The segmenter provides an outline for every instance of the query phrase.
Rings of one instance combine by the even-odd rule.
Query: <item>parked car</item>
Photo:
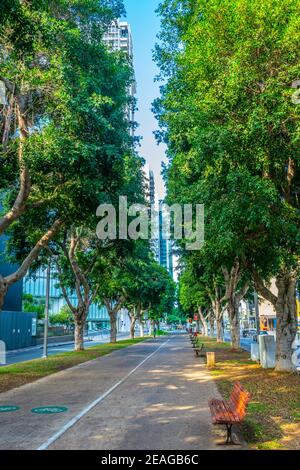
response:
[[[246,329],[245,328],[242,332],[243,339],[244,338],[253,338],[253,336],[257,334],[257,333],[256,329],[250,328]]]
[[[253,340],[253,342],[258,342],[257,333],[255,333],[252,338]],[[263,331],[261,330],[259,334],[260,335],[268,335],[268,332],[267,331]]]

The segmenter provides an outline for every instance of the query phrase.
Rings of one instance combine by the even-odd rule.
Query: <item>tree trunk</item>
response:
[[[225,282],[226,290],[224,298],[222,298],[228,302],[227,307],[228,312],[230,321],[231,335],[231,342],[233,350],[240,350],[240,333],[239,310],[239,306],[241,301],[247,293],[250,284],[248,279],[243,283],[238,290],[238,285],[241,280],[243,273],[241,268],[240,261],[236,258],[232,266],[230,273],[226,267],[222,267]]]
[[[25,206],[30,193],[31,187],[29,171],[24,156],[24,145],[29,134],[27,120],[27,105],[28,97],[24,95],[18,95],[16,98],[16,108],[18,121],[19,141],[18,157],[19,173],[19,180],[20,186],[18,194],[12,207],[4,216],[0,218],[0,235],[4,233],[11,225],[16,220],[25,212]]]
[[[222,303],[218,300],[216,300],[214,305],[215,309],[216,326],[217,342],[223,342],[224,337],[223,320],[223,312],[221,304]]]
[[[135,337],[135,326],[136,320],[135,316],[130,314],[129,317],[130,315],[130,335],[131,339],[134,339]]]
[[[143,320],[139,320],[140,328],[140,335],[143,339],[144,335],[144,324]]]
[[[217,318],[216,321],[216,326],[217,342],[223,342],[224,337],[223,320],[220,320],[220,318]]]
[[[276,362],[275,371],[294,371],[296,364],[293,364],[292,358],[293,352],[292,346],[296,337],[297,329],[296,300],[296,278],[293,276],[278,276],[276,279],[276,285],[278,289],[278,293],[277,302],[275,306],[277,322],[276,325]]]
[[[206,320],[203,314],[202,309],[201,307],[198,307],[198,311],[200,319],[201,322],[203,326],[203,330],[204,336],[208,337],[208,328]]]
[[[211,312],[209,317],[210,327],[210,337],[213,338],[214,336],[214,327],[215,319],[213,313]]]
[[[235,350],[239,350],[240,348],[240,334],[239,313],[239,302],[237,302],[229,300],[228,303],[228,312],[230,320],[231,336],[231,341],[232,349]]]
[[[74,347],[75,351],[83,351],[84,349],[84,333],[85,321],[84,321],[81,319],[76,318],[76,316],[74,316],[75,330],[75,343]]]
[[[293,343],[296,337],[297,329],[296,300],[296,290],[297,276],[293,273],[282,272],[276,276],[276,284],[278,291],[277,297],[264,283],[258,272],[253,271],[253,278],[258,292],[275,307],[276,315],[276,353],[275,370],[278,371],[287,371],[286,372],[295,370],[296,366],[293,362]]]
[[[116,343],[117,341],[117,312],[111,311],[113,312],[109,312],[110,320],[111,324],[110,337],[110,342],[112,343]]]
[[[214,313],[216,325],[216,332],[217,342],[223,342],[224,333],[223,328],[223,316],[222,301],[224,300],[222,296],[222,291],[220,287],[216,284],[214,279],[215,286],[214,284],[214,294],[210,293],[209,291],[209,295],[211,302],[212,308]]]
[[[0,311],[2,310],[5,297],[7,293],[8,287],[8,286],[3,276],[0,273]]]

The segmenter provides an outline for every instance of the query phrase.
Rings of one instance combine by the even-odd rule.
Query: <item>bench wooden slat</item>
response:
[[[250,400],[250,394],[244,389],[240,383],[236,383],[233,388],[229,401],[219,400],[216,399],[210,400],[209,404],[211,412],[213,424],[234,424],[242,422],[246,414],[246,409],[248,404]]]
[[[234,409],[239,416],[242,421],[246,414],[246,409],[248,404],[250,400],[250,395],[242,386],[238,381],[236,384],[235,382],[233,389],[229,402],[231,409]]]
[[[214,399],[216,400],[212,400],[209,404],[212,416],[213,424],[228,424],[239,423],[240,421],[239,417],[234,411],[229,408],[227,403],[224,401]]]

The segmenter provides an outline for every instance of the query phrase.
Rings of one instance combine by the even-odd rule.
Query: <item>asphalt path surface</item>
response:
[[[204,359],[195,357],[188,335],[173,335],[166,338],[150,339],[146,341],[41,379],[31,384],[0,394],[0,406],[18,406],[18,411],[0,413],[0,449],[16,450],[21,449],[46,450],[62,449],[97,450],[191,450],[212,449],[219,450],[232,449],[232,446],[218,446],[217,442],[224,441],[224,429],[219,430],[212,426],[208,400],[212,398],[220,398],[216,383],[204,363]],[[63,413],[37,414],[31,410],[37,407],[45,407],[48,412],[51,406],[64,408]],[[234,450],[244,448],[244,444],[240,447],[235,446]]]

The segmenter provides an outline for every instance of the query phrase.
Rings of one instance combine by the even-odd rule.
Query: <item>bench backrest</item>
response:
[[[250,393],[245,390],[242,386],[240,382],[236,382],[238,383],[235,383],[230,397],[230,405],[231,409],[237,413],[241,420],[245,417],[246,413],[247,406],[251,398],[251,397]]]

